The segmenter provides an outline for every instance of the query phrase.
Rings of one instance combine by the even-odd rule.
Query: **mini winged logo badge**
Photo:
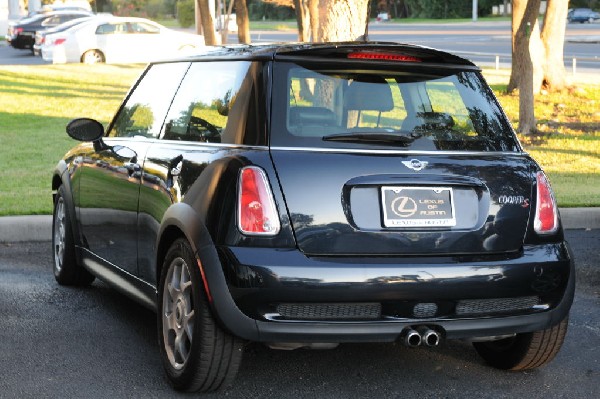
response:
[[[417,159],[413,159],[409,161],[402,161],[403,164],[407,167],[415,171],[420,171],[424,169],[428,164],[428,162],[426,161],[421,161]]]

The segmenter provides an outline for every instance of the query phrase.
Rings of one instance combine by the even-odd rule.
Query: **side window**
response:
[[[252,102],[255,91],[256,69],[251,62],[243,61],[233,61],[231,62],[201,62],[193,63],[185,77],[169,111],[165,125],[163,139],[170,140],[236,144],[243,144],[245,135],[253,133],[246,133],[249,106]]]
[[[157,138],[161,130],[162,124],[171,102],[185,72],[189,66],[189,63],[168,63],[152,65],[135,88],[120,110],[107,134],[108,137],[126,137],[141,136],[151,138]]]
[[[48,18],[43,21],[42,26],[54,26],[59,24],[60,22],[60,16],[54,16]]]
[[[96,30],[96,34],[122,34],[127,33],[127,27],[125,23],[121,23],[113,24],[109,23],[107,24],[99,25],[97,29]]]
[[[131,33],[156,34],[160,33],[160,29],[156,26],[141,22],[137,22],[135,23],[130,23],[130,27]]]

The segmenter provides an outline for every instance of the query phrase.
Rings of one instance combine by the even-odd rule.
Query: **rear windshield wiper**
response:
[[[390,144],[397,145],[406,146],[412,143],[419,136],[415,137],[414,135],[408,136],[396,134],[384,133],[375,133],[361,132],[359,133],[348,133],[334,134],[323,136],[321,140],[328,141],[353,142],[360,143]]]

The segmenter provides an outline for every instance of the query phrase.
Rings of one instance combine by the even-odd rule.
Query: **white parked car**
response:
[[[175,31],[147,19],[128,17],[110,17],[95,19],[73,27],[52,38],[53,42],[53,48],[42,49],[42,57],[46,60],[55,63],[125,63],[148,62],[175,56],[186,50],[204,46],[204,40],[203,36]]]

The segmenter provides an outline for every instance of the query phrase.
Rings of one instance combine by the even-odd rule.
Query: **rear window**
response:
[[[474,71],[422,70],[409,72],[405,70],[388,70],[342,69],[323,65],[311,66],[281,62],[274,65],[273,116],[271,145],[337,148],[395,148],[413,150],[476,151],[517,151],[519,148],[511,128],[491,91],[479,73]]]

